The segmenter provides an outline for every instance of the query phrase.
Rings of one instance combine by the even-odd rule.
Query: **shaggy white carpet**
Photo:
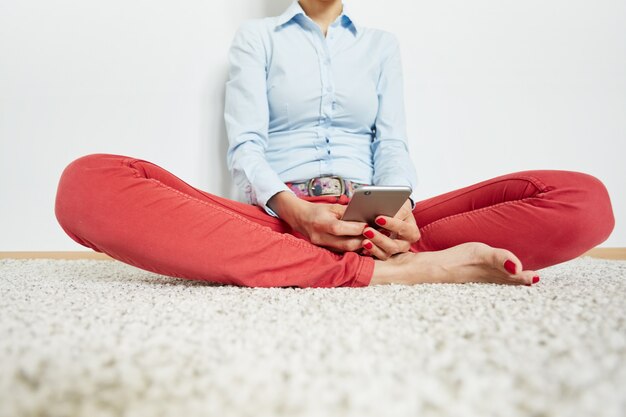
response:
[[[485,284],[427,284],[410,287],[397,285],[360,288],[313,289],[247,288],[214,285],[160,276],[116,261],[74,260],[0,260],[0,417],[29,416],[299,416],[455,416],[565,416],[624,416],[626,412],[626,261],[610,261],[584,257],[541,270],[541,282],[532,287]]]

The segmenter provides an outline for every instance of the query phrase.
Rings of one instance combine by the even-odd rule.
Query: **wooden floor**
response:
[[[6,258],[17,259],[33,259],[37,258],[50,259],[85,259],[108,260],[114,260],[114,259],[105,254],[92,251],[55,252],[0,252],[0,259]],[[590,256],[595,258],[619,260],[626,260],[626,248],[594,248],[580,256]]]

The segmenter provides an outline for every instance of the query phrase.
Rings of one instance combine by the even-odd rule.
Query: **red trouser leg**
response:
[[[103,154],[90,154],[74,160],[63,171],[58,186],[55,204],[55,215],[63,230],[75,241],[98,252],[103,252],[118,260],[145,270],[169,276],[238,285],[267,287],[280,286],[314,287],[367,286],[372,278],[374,260],[354,253],[337,254],[294,236],[286,223],[266,214],[261,208],[212,195],[191,186],[166,170],[148,161],[121,155]]]
[[[421,239],[410,249],[415,252],[441,250],[471,241],[483,242],[491,246],[511,250],[521,261],[524,269],[536,270],[575,258],[607,239],[613,230],[615,221],[608,193],[603,183],[595,177],[581,172],[557,170],[529,170],[504,175],[418,202],[413,212],[421,232]]]

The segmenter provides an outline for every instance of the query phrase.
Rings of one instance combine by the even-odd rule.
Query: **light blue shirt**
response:
[[[270,215],[277,216],[267,205],[267,200],[280,191],[292,192],[284,183],[328,175],[338,175],[355,182],[378,185],[407,185],[413,188],[412,201],[416,202],[417,173],[408,151],[405,121],[401,56],[398,43],[393,35],[385,31],[357,26],[346,13],[345,4],[342,14],[329,26],[326,38],[317,24],[306,15],[298,2],[294,1],[281,16],[249,20],[243,23],[235,34],[229,53],[230,67],[225,99],[225,120],[229,142],[227,164],[235,182],[245,193],[248,203],[262,206]]]

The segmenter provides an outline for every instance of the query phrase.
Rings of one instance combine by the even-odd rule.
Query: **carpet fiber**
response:
[[[160,276],[119,262],[88,260],[0,260],[0,417],[8,416],[235,416],[455,416],[596,416],[624,416],[626,412],[626,261],[610,261],[585,257],[540,270],[541,282],[531,287],[488,284],[435,284],[324,289],[274,288],[246,288],[215,285]]]

